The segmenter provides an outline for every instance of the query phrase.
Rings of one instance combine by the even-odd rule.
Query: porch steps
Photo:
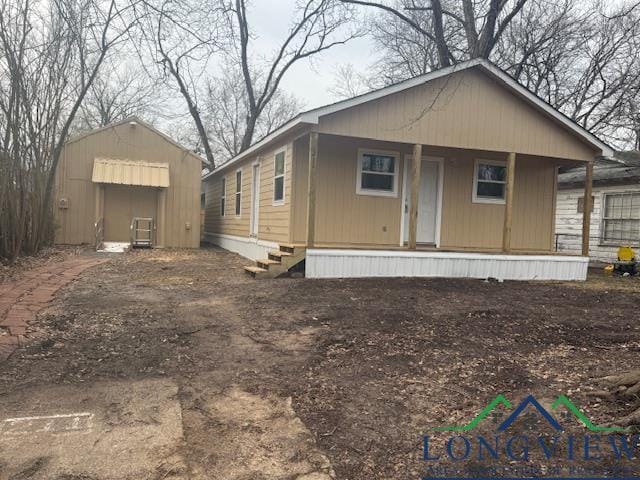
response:
[[[304,245],[286,244],[279,244],[279,249],[268,252],[268,258],[257,260],[254,265],[245,266],[244,271],[256,278],[275,278],[287,272],[304,260],[306,250]]]

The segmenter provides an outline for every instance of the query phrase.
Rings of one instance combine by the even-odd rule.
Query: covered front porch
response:
[[[291,242],[306,249],[306,276],[312,278],[389,276],[493,278],[504,280],[586,280],[588,264],[589,235],[584,236],[582,257],[554,254],[555,198],[558,167],[582,163],[591,179],[592,161],[537,156],[518,152],[503,152],[386,142],[311,132],[303,141],[308,143],[306,154],[304,238],[293,238]],[[585,202],[583,230],[589,232],[591,206]],[[379,192],[362,192],[368,184],[381,187]],[[590,199],[591,181],[586,181],[585,198]],[[332,178],[339,178],[338,186],[332,186]],[[378,180],[379,175],[389,175],[388,179]],[[362,171],[370,173],[371,178],[366,179]]]

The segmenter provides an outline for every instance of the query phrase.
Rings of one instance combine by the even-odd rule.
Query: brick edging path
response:
[[[73,280],[88,268],[106,262],[105,258],[75,256],[63,261],[50,264],[27,271],[18,280],[0,284],[0,362],[4,361],[21,345],[25,343],[25,339],[27,324],[35,318],[38,312],[47,306],[59,289]]]

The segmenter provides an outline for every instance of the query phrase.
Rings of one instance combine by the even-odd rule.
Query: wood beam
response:
[[[168,196],[167,188],[160,188],[158,191],[158,207],[157,217],[155,220],[155,232],[156,236],[155,241],[155,247],[165,247],[167,243],[167,237],[166,239],[167,231],[166,227],[167,219],[167,194]],[[193,229],[195,226],[191,225]]]
[[[419,195],[421,171],[422,155],[422,144],[415,144],[413,150],[413,155],[411,167],[411,181],[410,200],[408,248],[415,250],[417,247],[417,232]]]
[[[513,198],[515,178],[516,153],[512,152],[508,154],[507,169],[507,182],[505,186],[505,207],[503,233],[502,244],[502,248],[503,252],[507,253],[511,251],[512,222],[513,216]]]
[[[583,220],[582,229],[582,256],[589,256],[590,238],[590,231],[591,213],[593,208],[592,201],[593,168],[593,163],[592,161],[586,164],[586,172],[584,190]]]
[[[316,190],[317,178],[316,172],[317,168],[318,138],[318,132],[311,132],[309,136],[308,178],[307,218],[306,234],[306,243],[309,248],[314,246],[315,242]]]

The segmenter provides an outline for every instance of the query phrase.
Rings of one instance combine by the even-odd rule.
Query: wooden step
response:
[[[266,269],[253,265],[249,266],[245,266],[243,267],[245,271],[254,277],[257,277],[267,273],[268,272]]]
[[[269,258],[274,257],[273,259],[280,259],[283,257],[293,256],[293,253],[283,251],[279,251],[273,250],[268,252],[268,256],[269,254]]]
[[[262,259],[260,260],[256,260],[256,263],[258,267],[265,269],[269,269],[270,264],[271,265],[281,265],[281,262],[278,260],[266,259]]]

